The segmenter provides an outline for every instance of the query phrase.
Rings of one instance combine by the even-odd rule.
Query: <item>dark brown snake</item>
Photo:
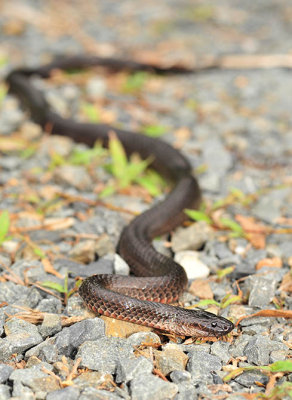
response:
[[[191,166],[181,153],[163,141],[102,124],[81,123],[70,119],[65,119],[52,111],[42,92],[35,87],[29,78],[35,75],[47,79],[54,69],[70,70],[93,66],[103,66],[115,70],[125,69],[131,71],[143,70],[158,73],[186,73],[191,71],[178,67],[162,68],[157,66],[107,58],[76,56],[55,61],[50,64],[36,68],[14,69],[6,79],[11,93],[17,95],[30,112],[32,119],[44,129],[49,129],[51,133],[70,137],[75,141],[92,146],[98,138],[107,146],[109,131],[114,130],[129,155],[137,151],[143,159],[151,157],[153,161],[151,166],[172,181],[176,185],[163,201],[137,217],[122,231],[118,246],[118,252],[130,266],[135,276],[124,276],[104,274],[94,275],[84,280],[79,289],[79,293],[89,308],[100,314],[151,327],[178,336],[208,337],[213,336],[219,337],[231,331],[234,326],[229,320],[200,309],[190,310],[164,303],[176,302],[181,294],[187,287],[188,280],[184,269],[171,259],[157,252],[151,244],[151,240],[158,235],[168,232],[186,220],[184,209],[198,207],[201,197],[198,183],[191,173]]]

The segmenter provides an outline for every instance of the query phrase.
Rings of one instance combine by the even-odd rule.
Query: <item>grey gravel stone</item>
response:
[[[46,400],[69,400],[67,399],[73,400],[77,400],[79,397],[80,392],[78,388],[72,386],[68,386],[68,387],[58,390],[50,392],[46,397]]]
[[[21,279],[27,278],[29,281],[33,283],[39,281],[43,281],[48,279],[48,275],[45,273],[44,268],[41,262],[35,260],[33,261],[19,260],[14,263],[11,267],[14,273],[21,277]]]
[[[175,397],[174,399],[177,400],[183,400],[196,399],[198,396],[198,392],[196,388],[192,384],[188,383],[184,383],[182,384],[178,384],[178,393]]]
[[[276,351],[271,351],[270,355],[270,359],[269,363],[273,363],[278,361],[282,361],[286,359],[287,357],[287,351],[283,350],[274,350]]]
[[[264,276],[255,276],[249,277],[246,281],[246,285],[248,285],[250,289],[249,299],[248,302],[249,306],[254,307],[262,307],[267,305],[271,302],[275,295],[277,281],[268,278]]]
[[[39,311],[54,314],[60,314],[62,310],[62,303],[59,299],[55,298],[50,298],[48,299],[44,299],[39,303],[37,308]]]
[[[51,338],[48,338],[44,341],[28,350],[25,354],[25,357],[26,359],[32,357],[40,357],[40,353],[43,347],[50,346],[54,346],[55,338],[55,337]]]
[[[269,337],[265,336],[256,335],[250,339],[244,350],[244,354],[247,358],[248,363],[258,365],[269,365],[269,356],[271,351],[282,350],[288,352],[288,348],[284,344],[280,342],[272,341]]]
[[[57,333],[61,331],[62,327],[62,324],[60,315],[56,314],[45,313],[43,321],[39,329],[39,333],[43,336],[41,337],[45,338],[49,336],[52,336]]]
[[[8,379],[14,368],[9,365],[5,364],[0,364],[0,384],[1,384],[5,383]]]
[[[10,393],[11,388],[8,385],[0,384],[0,400],[7,400],[11,398]]]
[[[217,341],[219,342],[214,342],[211,346],[211,354],[212,354],[219,357],[225,365],[226,364],[227,364],[231,356],[230,355],[229,350],[230,344],[226,342]]]
[[[70,270],[70,274],[74,277],[78,276],[83,277],[88,277],[95,274],[113,274],[114,270],[114,268],[113,261],[103,258],[101,258],[97,261],[95,261],[85,265],[77,263],[72,263],[69,270]]]
[[[4,331],[5,316],[4,311],[3,309],[0,309],[0,337],[1,337]]]
[[[157,400],[161,400],[170,399],[174,397],[178,391],[178,387],[173,383],[166,382],[153,375],[140,375],[132,380],[130,385],[131,399],[134,400],[150,400],[154,399]]]
[[[122,397],[115,393],[107,391],[108,390],[99,390],[92,387],[88,387],[83,391],[79,398],[79,400],[94,400],[98,399],[107,400],[120,400],[124,397]]]
[[[258,381],[262,383],[264,385],[266,385],[268,381],[268,377],[260,372],[255,371],[257,372],[251,371],[253,372],[245,372],[239,376],[235,378],[235,381],[243,386],[248,388],[256,386],[256,383],[254,382]]]
[[[155,351],[155,358],[157,367],[165,376],[169,375],[172,371],[179,370],[185,370],[188,359],[188,356],[182,351],[178,345],[174,344],[167,344],[162,351]]]
[[[80,357],[82,360],[80,366],[85,367],[102,372],[113,374],[116,372],[117,365],[118,361],[125,358],[129,358],[133,357],[133,348],[126,340],[118,338],[112,337],[106,337],[98,340],[92,341],[86,341],[80,346],[76,356],[76,359]]]
[[[180,228],[182,227],[177,228],[172,236],[171,242],[172,244],[172,249],[175,253],[180,251],[189,250],[199,250],[204,245],[208,238],[210,234],[210,227],[204,221],[200,221],[193,224],[186,228]]]
[[[128,337],[127,341],[133,346],[138,346],[144,343],[162,344],[161,343],[161,341],[158,335],[152,332],[137,332]]]
[[[27,386],[18,381],[15,381],[13,385],[13,393],[12,391],[13,398],[17,398],[27,400],[34,400],[35,396],[32,390]]]
[[[25,321],[18,319],[12,319],[4,324],[5,329],[6,337],[0,341],[0,361],[7,361],[12,354],[17,353],[21,353],[30,348],[42,342],[42,338],[38,331],[36,326]]]
[[[114,379],[112,375],[111,374],[103,373],[96,371],[87,371],[80,374],[76,379],[72,380],[74,381],[74,387],[79,387],[77,388],[81,391],[87,388],[88,387],[92,387],[96,389],[100,389],[101,385],[104,389],[110,389],[114,388],[112,383]]]
[[[56,339],[55,344],[58,349],[59,353],[71,358],[74,352],[82,343],[95,340],[104,336],[105,334],[105,329],[104,322],[99,318],[94,318],[92,319],[84,320],[64,329],[56,335]]]
[[[21,299],[26,298],[29,292],[29,288],[21,285],[18,285],[8,281],[9,282],[0,282],[0,302],[7,302],[10,304],[12,304]]]
[[[37,398],[44,398],[47,393],[59,389],[59,383],[57,379],[43,371],[42,368],[44,365],[42,363],[37,366],[29,368],[14,370],[11,375],[9,379],[15,383],[20,383],[25,386],[31,389],[35,394]],[[46,368],[50,370],[52,369],[48,364],[44,364]]]
[[[130,381],[137,376],[147,374],[151,374],[153,368],[153,364],[149,360],[144,357],[140,357],[136,358],[122,358],[117,361],[116,380],[117,383],[126,382]]]
[[[260,197],[257,203],[253,208],[253,214],[257,217],[269,223],[274,223],[281,215],[281,208],[285,202],[285,197],[286,199],[288,195],[290,190],[291,189],[287,188],[282,189],[278,188],[278,189],[270,192]]]
[[[43,361],[48,363],[52,363],[57,362],[58,358],[59,355],[57,346],[47,343],[49,344],[42,346],[39,350],[38,355],[39,359]],[[45,343],[47,342],[42,342]]]
[[[191,380],[191,376],[190,372],[187,371],[175,370],[170,373],[170,378],[174,383],[179,384],[185,382],[187,382]]]
[[[198,349],[199,350],[194,350],[190,353],[189,357],[189,361],[187,365],[187,370],[191,373],[193,382],[204,382],[213,383],[213,377],[211,374],[212,371],[219,371],[222,366],[220,358],[214,355],[210,354],[205,351]]]
[[[86,170],[83,166],[63,165],[55,169],[54,174],[55,179],[57,183],[61,183],[69,185],[74,187],[80,190],[90,190],[91,186],[92,186],[92,182],[89,175]]]
[[[65,311],[67,316],[83,316],[85,312],[86,309],[85,306],[83,299],[78,295],[79,296],[71,296],[68,300],[67,305]]]

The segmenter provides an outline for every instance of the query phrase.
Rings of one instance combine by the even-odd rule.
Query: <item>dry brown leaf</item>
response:
[[[259,312],[239,318],[235,325],[236,326],[238,326],[242,320],[249,318],[256,317],[262,317],[260,316],[267,317],[275,317],[279,318],[292,319],[292,310],[261,310]]]
[[[288,272],[288,273],[284,275],[283,279],[280,286],[280,291],[284,291],[287,292],[292,293],[292,276],[291,272]]]
[[[24,150],[28,145],[27,141],[17,135],[11,135],[13,136],[3,137],[3,135],[0,139],[0,151],[3,152],[7,152]]]
[[[74,218],[70,217],[65,217],[67,218],[46,218],[44,221],[44,227],[45,229],[54,231],[55,230],[63,230],[68,228],[74,225],[75,221]]]
[[[271,258],[265,258],[261,260],[257,263],[256,268],[258,270],[264,267],[274,267],[281,268],[282,266],[282,261],[280,257],[275,257]]]
[[[64,278],[58,271],[57,272],[48,258],[44,258],[43,260],[42,258],[42,263],[44,267],[45,272],[46,272],[55,276],[62,279]]]
[[[270,228],[269,228],[258,222],[252,217],[248,217],[243,215],[237,214],[235,217],[235,218],[239,223],[244,230],[248,232],[255,233],[265,233],[265,234],[270,232]]]
[[[265,248],[266,243],[265,238],[266,238],[266,234],[270,232],[270,229],[263,225],[257,222],[256,221],[253,217],[247,217],[239,214],[235,216],[236,221],[238,222],[246,233],[247,234],[247,238],[250,242],[255,248],[261,249]]]
[[[195,279],[197,280],[193,281],[191,285],[190,284],[189,292],[194,295],[199,297],[201,299],[213,299],[213,293],[209,284],[206,280],[200,279]]]
[[[208,385],[208,387],[211,391],[211,392],[215,394],[220,391],[228,392],[231,393],[232,391],[232,389],[230,385],[226,384],[216,384],[214,385]]]

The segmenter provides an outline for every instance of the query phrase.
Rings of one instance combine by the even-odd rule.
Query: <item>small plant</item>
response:
[[[242,373],[248,371],[252,371],[259,370],[266,374],[282,372],[287,373],[291,373],[292,371],[292,361],[290,360],[284,360],[282,361],[277,361],[267,366],[250,366],[246,367],[238,368],[234,370],[229,374],[223,378],[223,382],[227,382],[236,377]],[[290,385],[290,390],[292,394],[292,388]]]
[[[138,92],[143,89],[144,86],[150,75],[146,72],[140,71],[129,75],[126,80],[122,88],[123,92],[128,93],[134,93]]]
[[[10,225],[10,216],[7,210],[4,210],[0,215],[0,246],[6,240],[10,239],[9,238],[7,235],[9,231]]]
[[[75,149],[69,158],[69,162],[70,164],[79,165],[88,165],[95,159],[97,159],[101,157],[104,157],[107,153],[106,149],[104,149],[99,143],[95,143],[97,144],[92,148],[86,149],[85,150]]]
[[[142,128],[142,131],[145,135],[156,138],[161,136],[166,133],[167,129],[168,128],[162,125],[147,125]]]
[[[95,123],[99,122],[100,120],[100,115],[98,109],[95,104],[84,102],[82,105],[82,110],[85,115],[89,120],[90,122]]]
[[[110,137],[109,146],[109,153],[111,157],[111,163],[106,166],[106,168],[115,178],[113,183],[108,185],[100,194],[101,198],[105,197],[112,194],[118,190],[123,189],[134,183],[140,184],[142,186],[152,195],[157,195],[161,193],[162,178],[155,172],[147,170],[148,167],[152,159],[142,160],[135,154],[131,155],[129,159],[128,159],[125,151],[121,143],[113,132]]]

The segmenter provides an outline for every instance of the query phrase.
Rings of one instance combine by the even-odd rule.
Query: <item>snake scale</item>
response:
[[[176,67],[163,68],[153,65],[117,59],[85,56],[76,56],[57,60],[47,65],[34,68],[23,68],[12,70],[6,79],[10,92],[18,97],[23,105],[29,109],[32,120],[51,133],[70,137],[75,141],[92,146],[98,138],[104,146],[108,145],[110,131],[114,131],[126,150],[127,155],[138,152],[143,159],[151,158],[152,162],[151,166],[173,183],[173,188],[163,201],[136,217],[122,232],[118,245],[117,251],[129,265],[134,276],[125,276],[104,274],[94,275],[84,280],[79,289],[79,293],[89,308],[98,313],[115,318],[150,327],[173,335],[199,337],[222,336],[230,332],[234,326],[229,320],[200,309],[186,309],[168,304],[176,301],[187,287],[188,280],[184,269],[172,259],[157,252],[151,242],[154,237],[170,231],[187,219],[184,208],[198,208],[201,196],[197,180],[192,176],[190,164],[180,152],[163,141],[121,129],[114,128],[106,124],[81,123],[71,119],[65,119],[52,110],[41,91],[31,81],[32,75],[47,79],[55,69],[68,70],[97,66],[103,66],[115,71],[125,69],[131,71],[148,71],[156,73],[189,73],[187,69]]]

